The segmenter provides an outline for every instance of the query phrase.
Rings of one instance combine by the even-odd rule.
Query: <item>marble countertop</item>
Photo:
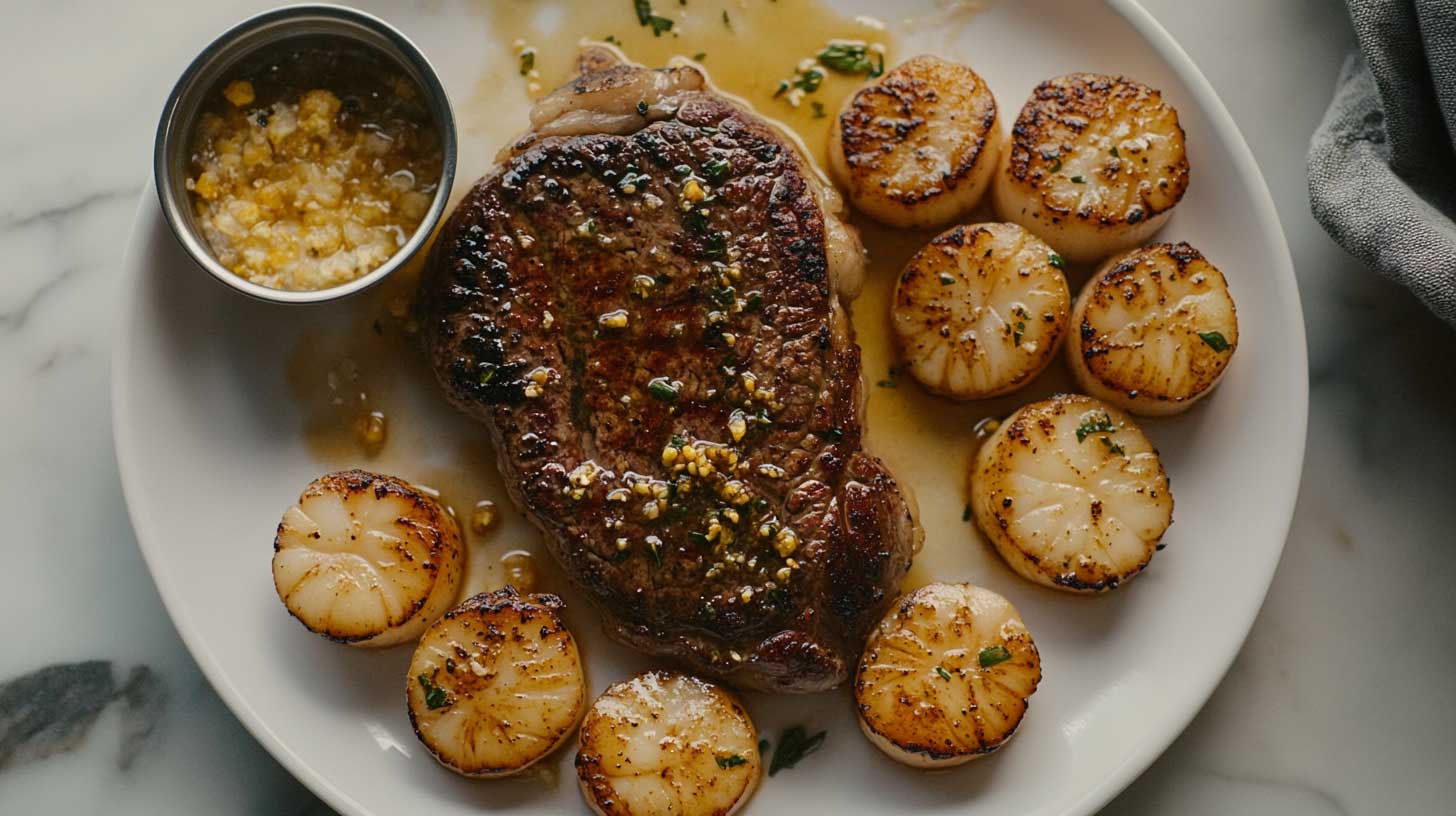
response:
[[[252,2],[121,4],[85,0],[10,7],[0,38],[8,69],[0,141],[0,248],[0,429],[0,506],[12,524],[0,577],[0,615],[11,622],[0,650],[0,813],[328,813],[251,739],[209,687],[178,639],[136,549],[121,497],[110,435],[108,376],[118,262],[148,168],[155,117],[174,77],[203,41],[258,5]],[[1105,811],[1116,814],[1329,814],[1450,812],[1456,799],[1456,710],[1443,699],[1456,689],[1456,562],[1449,519],[1456,485],[1456,336],[1403,291],[1365,271],[1328,240],[1307,213],[1303,156],[1351,37],[1342,7],[1331,0],[1233,0],[1218,5],[1148,0],[1146,4],[1199,63],[1240,124],[1272,189],[1297,267],[1309,335],[1311,408],[1305,476],[1288,545],[1267,601],[1240,658],[1202,713],[1162,759]]]

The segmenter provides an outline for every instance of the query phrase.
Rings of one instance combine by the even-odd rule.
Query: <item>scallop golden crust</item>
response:
[[[974,462],[971,478],[971,507],[978,526],[1013,570],[1035,583],[1072,592],[1095,593],[1110,590],[1138,575],[1151,560],[1172,520],[1173,499],[1157,452],[1139,428],[1122,411],[1085,395],[1059,395],[1020,408],[983,443]]]
[[[351,469],[326,475],[312,482],[283,517],[275,537],[272,570],[276,591],[290,613],[310,630],[336,641],[362,647],[385,647],[413,640],[455,602],[462,580],[464,553],[457,524],[436,500],[398,478]]]
[[[1010,146],[994,187],[994,203],[1000,218],[1020,224],[1043,238],[1070,261],[1093,261],[1140,244],[1153,235],[1163,224],[1188,187],[1189,171],[1183,132],[1175,110],[1164,102],[1159,91],[1127,78],[1085,73],[1065,75],[1040,84],[1034,91],[1014,124]]]
[[[998,121],[996,103],[986,83],[971,68],[933,56],[916,56],[856,93],[833,123],[828,154],[831,171],[856,208],[886,225],[919,228],[941,227],[973,209],[981,201],[995,173],[1006,140]]]
[[[956,227],[936,237],[913,257],[902,272],[892,302],[892,325],[899,346],[913,376],[930,391],[957,399],[980,399],[1010,392],[1030,381],[1050,363],[1066,330],[1070,308],[1070,294],[1056,254],[1044,242],[1017,225],[992,223]]]
[[[1067,344],[1067,361],[1081,388],[1091,395],[1137,414],[1164,415],[1180,413],[1211,391],[1223,375],[1238,345],[1237,312],[1223,274],[1187,243],[1150,245],[1110,260],[1087,282],[1074,307],[1072,323],[1075,329]]]
[[[1013,736],[1041,679],[1039,653],[1019,614],[1007,600],[995,592],[967,584],[934,583],[902,596],[870,636],[857,671],[854,693],[861,729],[875,746],[895,760],[914,767],[935,768],[961,764],[997,750]]]
[[[745,804],[758,782],[762,770],[756,729],[739,701],[723,688],[691,676],[654,670],[611,686],[595,701],[582,724],[576,765],[582,792],[593,811],[604,816],[655,816],[662,813],[683,816],[727,816]]]
[[[477,777],[507,776],[525,769],[552,752],[570,736],[583,715],[586,691],[584,669],[574,640],[561,621],[562,601],[552,594],[521,595],[510,587],[472,596],[425,631],[411,659],[407,680],[407,707],[417,737],[443,766],[463,775]]]

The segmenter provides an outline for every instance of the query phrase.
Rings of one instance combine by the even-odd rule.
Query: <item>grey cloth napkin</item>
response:
[[[1456,158],[1456,0],[1346,0],[1360,51],[1345,60],[1329,110],[1312,138],[1307,163],[1309,193],[1313,215],[1339,244],[1373,269],[1411,289],[1436,314],[1456,327]]]

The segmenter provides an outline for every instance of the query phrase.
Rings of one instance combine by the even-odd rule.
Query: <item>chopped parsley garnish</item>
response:
[[[433,710],[446,706],[448,702],[448,694],[444,689],[433,683],[428,674],[419,674],[417,679],[425,695],[425,701],[427,708]]]
[[[792,84],[794,88],[799,88],[803,90],[807,93],[815,92],[821,85],[825,75],[821,71],[812,68],[807,71],[799,75]]]
[[[1102,436],[1100,438],[1104,445],[1108,448],[1109,452],[1116,455],[1120,455],[1125,453],[1125,450],[1119,444],[1115,443],[1108,436]]]
[[[939,281],[942,286],[949,286],[955,284],[955,277],[948,273],[939,273]]]
[[[1019,320],[1014,324],[1013,339],[1013,345],[1019,347],[1021,342],[1022,337],[1025,330],[1025,323],[1023,320]]]
[[[1066,270],[1066,263],[1060,254],[1054,251],[1048,254],[1048,262],[1051,266],[1060,270]]]
[[[691,231],[696,232],[702,232],[706,230],[708,223],[708,214],[706,209],[702,208],[697,208],[689,211],[684,217],[686,224]]]
[[[649,107],[645,100],[639,100],[636,105],[636,110],[639,116],[646,116],[649,110]]]
[[[696,531],[692,531],[688,535],[689,540],[693,543],[700,546],[706,546],[710,544],[708,537],[704,534]]]
[[[870,78],[876,78],[884,73],[884,57],[882,53],[874,52],[864,42],[848,41],[832,41],[816,55],[817,62],[836,72],[855,75],[864,75]]]
[[[674,24],[672,20],[654,14],[652,8],[650,0],[633,0],[634,9],[640,25],[651,27],[655,36],[659,36],[663,33],[671,30]]]
[[[613,35],[607,35],[604,39],[605,42],[616,45],[621,45],[620,40]]]
[[[1231,346],[1220,332],[1216,331],[1211,331],[1207,332],[1199,332],[1198,335],[1205,343],[1217,352],[1223,352],[1229,350]]]
[[[1115,145],[1110,149],[1110,153],[1113,157],[1117,158],[1121,157],[1119,155],[1118,149]]]
[[[721,18],[724,25],[726,27],[730,30],[732,30],[732,26],[729,15],[727,9],[723,10]]]
[[[1085,177],[1079,174],[1071,176],[1070,180],[1076,184],[1085,184],[1086,182]]]
[[[696,52],[692,57],[693,61],[702,62],[707,56],[706,52]]]
[[[1127,222],[1130,224],[1135,224],[1141,221],[1144,216],[1144,212],[1142,208],[1138,207],[1128,211],[1127,216]]]
[[[736,296],[736,292],[734,288],[730,286],[722,286],[714,289],[709,292],[709,298],[717,305],[722,308],[726,309],[731,307],[735,301]]]
[[[768,748],[770,747],[770,743],[768,739],[764,738],[759,740],[758,745],[758,750],[761,755],[767,752]]]
[[[842,428],[835,426],[837,427],[831,427],[825,430],[825,434],[827,437],[836,441],[842,440],[844,436],[844,432]]]
[[[649,395],[661,401],[671,403],[676,401],[679,396],[678,388],[674,385],[665,377],[656,377],[649,381],[648,386]]]
[[[705,177],[712,183],[716,184],[726,179],[731,169],[731,164],[725,159],[719,158],[708,161],[704,166]]]
[[[536,52],[531,48],[527,48],[520,53],[519,60],[519,69],[520,75],[525,76],[534,68]]]
[[[949,672],[940,666],[936,666],[935,669],[937,673],[942,679],[947,681],[951,680],[951,676]]]
[[[811,102],[812,114],[812,118],[824,118],[826,115],[824,104],[816,100]]]
[[[1108,415],[1104,414],[1100,417],[1086,420],[1075,431],[1079,443],[1083,442],[1087,436],[1097,433],[1108,433],[1116,431],[1116,427]]]
[[[747,760],[740,755],[736,754],[725,756],[715,756],[715,762],[720,769],[727,769],[746,764]]]
[[[803,759],[821,747],[826,737],[826,732],[822,731],[810,736],[804,727],[796,725],[785,730],[780,736],[769,767],[769,776],[775,776],[779,771],[794,767]]]
[[[965,522],[970,521],[973,513],[971,505],[964,505],[961,521]]]
[[[1061,171],[1062,167],[1062,161],[1060,157],[1055,157],[1052,165],[1050,168],[1050,173],[1056,173]]]
[[[726,233],[718,232],[714,232],[707,237],[706,243],[702,253],[704,257],[713,258],[720,258],[725,256],[727,251],[727,240]]]
[[[745,310],[750,311],[756,311],[762,306],[763,300],[762,292],[755,291],[748,293],[745,302]]]
[[[988,668],[1007,661],[1011,659],[1012,655],[1005,646],[996,645],[982,649],[979,654],[979,663],[982,668]]]

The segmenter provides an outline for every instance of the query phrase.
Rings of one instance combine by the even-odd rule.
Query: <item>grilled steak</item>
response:
[[[655,71],[619,64],[599,50],[582,58],[583,75],[536,105],[530,132],[516,141],[455,209],[431,254],[417,301],[422,335],[436,373],[452,401],[489,427],[515,500],[544,531],[555,558],[601,610],[609,635],[628,645],[748,687],[784,691],[818,691],[842,683],[858,655],[864,634],[896,592],[910,562],[914,524],[909,504],[881,462],[863,452],[860,356],[843,303],[856,294],[863,261],[856,237],[837,220],[838,200],[783,137],[756,116],[708,89],[700,72],[687,66]]]

